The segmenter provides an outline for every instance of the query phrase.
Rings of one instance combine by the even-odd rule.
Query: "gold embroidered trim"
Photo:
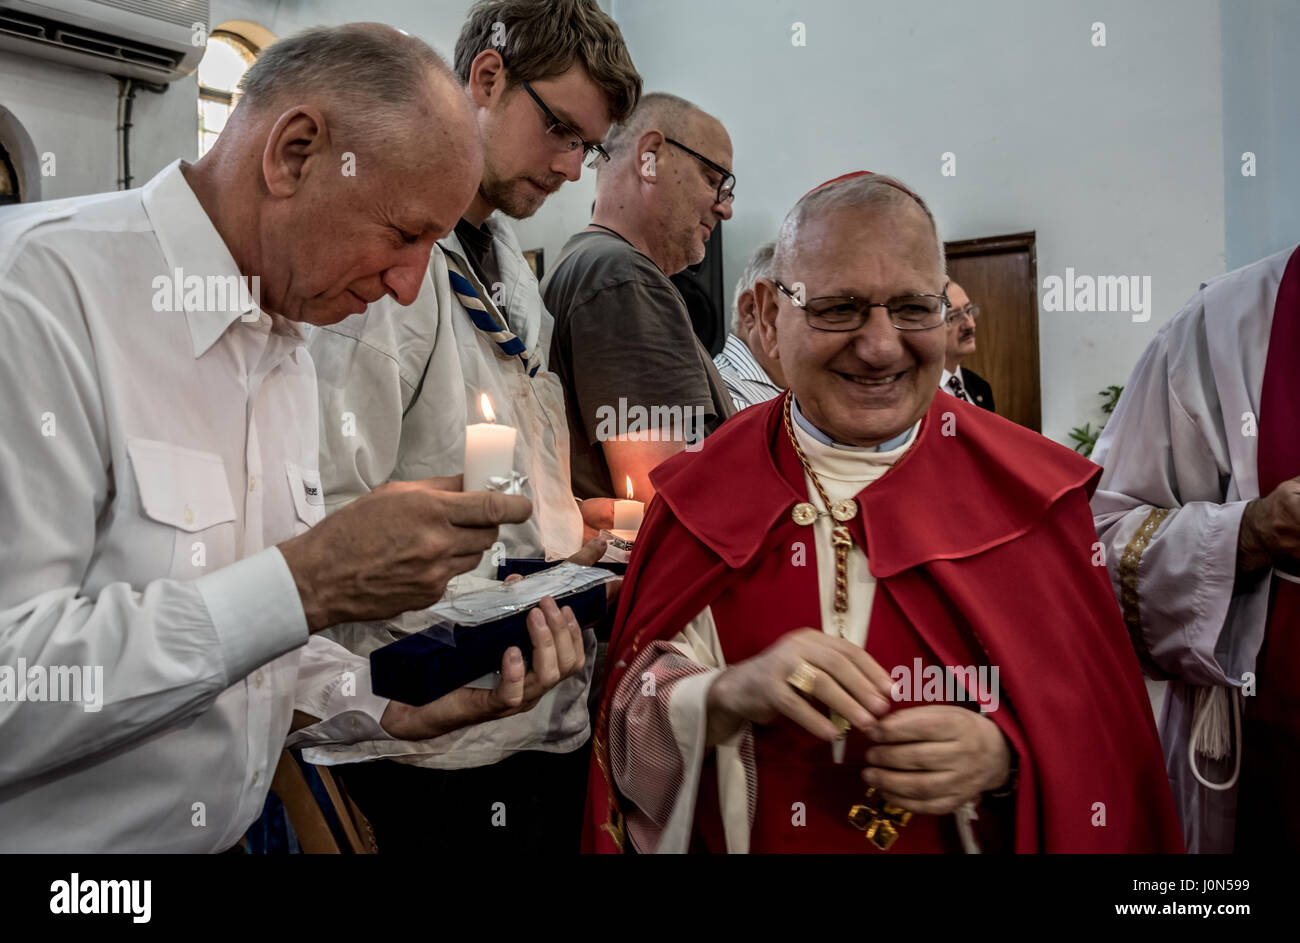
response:
[[[1164,677],[1164,673],[1156,666],[1141,630],[1141,621],[1139,608],[1138,571],[1141,558],[1160,526],[1171,512],[1166,508],[1153,508],[1122,551],[1119,568],[1120,582],[1120,601],[1123,618],[1129,633],[1132,644],[1143,666]]]
[[[604,779],[611,812],[610,818],[600,825],[600,830],[608,833],[619,852],[624,853],[626,836],[624,817],[619,807],[608,765],[606,741],[599,734],[606,722],[606,704],[602,703],[597,717],[597,732],[593,737],[593,748],[598,766]]]

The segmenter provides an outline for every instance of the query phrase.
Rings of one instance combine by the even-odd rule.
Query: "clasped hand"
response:
[[[710,746],[729,738],[744,721],[764,725],[785,717],[824,741],[833,741],[840,733],[826,712],[829,707],[874,742],[865,757],[864,781],[877,787],[887,800],[916,813],[947,814],[986,791],[1001,788],[1009,778],[1011,750],[998,726],[984,714],[953,705],[927,705],[893,710],[891,676],[859,646],[815,629],[805,628],[785,635],[758,655],[729,667],[713,682],[708,697]],[[811,694],[803,695],[788,682],[801,663],[812,667]]]

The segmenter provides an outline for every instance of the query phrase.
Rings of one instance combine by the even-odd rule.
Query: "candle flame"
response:
[[[489,423],[495,423],[495,415],[489,398],[486,393],[482,393],[480,397],[480,410],[485,419]]]
[[[626,484],[626,489],[627,499],[629,500],[633,499],[633,487],[629,476],[625,476]]]

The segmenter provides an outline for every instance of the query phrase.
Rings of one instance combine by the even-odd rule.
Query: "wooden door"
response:
[[[960,284],[982,312],[977,323],[976,352],[962,362],[963,367],[974,371],[990,383],[997,413],[1035,431],[1041,431],[1041,414],[1035,233],[1023,233],[945,243],[949,277]]]

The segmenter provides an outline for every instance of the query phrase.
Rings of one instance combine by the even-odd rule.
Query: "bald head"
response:
[[[417,297],[434,242],[452,229],[471,201],[483,169],[482,148],[470,103],[446,64],[423,42],[379,23],[312,29],[272,44],[244,77],[242,97],[212,149],[185,174],[243,273],[260,277],[261,307],[290,319],[319,324],[334,323],[387,295],[406,305]]]
[[[943,303],[944,263],[933,220],[921,199],[895,180],[872,175],[837,181],[806,195],[784,219],[774,256],[772,280],[760,279],[755,290],[763,347],[778,363],[805,416],[839,443],[869,447],[896,437],[916,423],[932,403],[944,363]]]
[[[605,146],[611,157],[611,163],[636,157],[635,141],[648,130],[656,130],[669,137],[686,135],[693,120],[704,114],[697,106],[683,98],[663,92],[653,92],[641,97],[636,107],[624,123],[614,125],[606,137]]]
[[[390,144],[394,136],[403,136],[430,121],[442,126],[449,118],[458,127],[443,129],[441,136],[448,144],[466,126],[457,119],[470,113],[455,75],[444,61],[427,43],[380,23],[354,23],[341,26],[313,28],[275,42],[262,53],[240,82],[240,118],[279,114],[291,106],[311,102],[322,112],[337,139],[357,144],[355,151]]]
[[[657,92],[644,95],[626,122],[612,129],[604,142],[611,161],[598,169],[595,222],[618,230],[669,275],[704,259],[706,242],[719,221],[732,216],[731,199],[719,199],[720,190],[733,165],[731,139],[721,122],[685,99],[667,93]]]
[[[908,251],[932,257],[940,276],[946,271],[946,262],[934,219],[928,207],[920,197],[895,178],[880,174],[869,174],[841,179],[812,191],[800,200],[785,217],[776,242],[773,265],[779,273],[797,265],[797,253],[806,240],[800,237],[810,222],[842,210],[857,210],[861,226],[892,227],[901,226],[917,244],[908,247]]]

